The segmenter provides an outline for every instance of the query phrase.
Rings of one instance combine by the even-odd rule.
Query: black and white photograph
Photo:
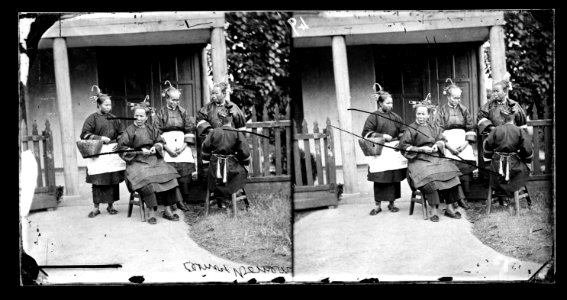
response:
[[[258,284],[292,284],[501,283],[555,284],[556,269],[555,9],[362,10],[280,10],[59,12],[18,11],[20,285]]]
[[[284,282],[292,280],[292,209],[289,146],[291,142],[289,67],[290,29],[286,12],[172,12],[63,13],[20,13],[20,206],[22,237],[22,282],[26,284],[120,284],[214,282]]]

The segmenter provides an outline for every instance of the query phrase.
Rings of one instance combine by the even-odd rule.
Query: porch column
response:
[[[346,45],[344,36],[332,36],[332,47],[333,65],[336,94],[340,128],[348,131],[353,132],[352,119],[351,112],[346,109],[351,106],[349,76],[348,70]],[[358,191],[357,170],[355,150],[355,140],[353,135],[340,131],[340,136],[343,176],[345,193],[353,193]]]
[[[53,49],[54,65],[57,99],[57,103],[60,125],[61,139],[63,155],[63,161],[65,185],[65,194],[71,196],[79,195],[79,179],[76,152],[76,146],[75,127],[73,123],[73,117],[71,91],[70,82],[69,67],[66,43],[65,38],[55,38],[53,42]]]
[[[220,27],[215,27],[212,31],[211,36],[212,56],[213,80],[215,83],[220,82],[227,73],[227,65],[226,44],[224,34],[224,28]]]
[[[503,27],[499,25],[490,27],[490,48],[492,76],[493,82],[499,81],[503,79],[506,72],[505,40],[504,31]]]
[[[485,71],[484,66],[485,68],[484,59],[484,49],[482,45],[480,45],[478,49],[478,59],[479,89],[480,102],[480,106],[484,105],[487,101],[487,97],[485,81],[485,76],[484,78]]]
[[[201,71],[203,75],[202,76],[202,83],[203,89],[202,87],[203,93],[203,105],[207,104],[210,100],[210,88],[208,78],[208,74],[207,53],[207,47],[203,47],[201,51]]]

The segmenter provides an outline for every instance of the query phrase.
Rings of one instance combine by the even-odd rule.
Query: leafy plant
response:
[[[534,106],[537,107],[538,118],[551,118],[548,108],[553,106],[554,86],[554,10],[521,10],[519,11],[509,11],[504,14],[505,19],[506,61],[507,69],[511,76],[513,88],[510,92],[510,97],[520,102],[527,110],[528,115],[532,115]],[[487,60],[487,72],[490,74],[489,53],[485,52]]]
[[[228,25],[225,32],[227,48],[228,71],[233,77],[230,83],[232,90],[231,99],[244,110],[245,114],[250,118],[252,105],[256,107],[257,116],[260,121],[264,105],[267,105],[269,117],[274,116],[275,103],[279,105],[281,115],[285,113],[285,108],[290,100],[290,40],[291,34],[287,21],[292,14],[283,12],[229,12],[225,16]]]

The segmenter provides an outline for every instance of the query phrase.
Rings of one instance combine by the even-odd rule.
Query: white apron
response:
[[[162,137],[166,142],[170,149],[174,149],[173,150],[181,148],[184,143],[184,133],[181,131],[170,131],[162,133]],[[179,162],[195,163],[192,153],[191,149],[188,145],[183,152],[179,154],[175,157],[171,157],[167,151],[164,151],[164,158],[165,162],[172,162],[181,163]]]
[[[402,169],[407,168],[408,162],[406,158],[400,152],[388,147],[383,147],[381,154],[378,156],[365,156],[369,167],[369,172],[372,173],[381,172],[391,170]],[[384,145],[392,147],[397,147],[398,141],[394,141],[385,143]]]
[[[466,133],[464,129],[451,129],[449,130],[444,130],[443,134],[447,140],[447,144],[451,146],[454,150],[465,142],[465,137]],[[472,147],[469,143],[462,152],[458,154],[463,160],[467,160],[476,161],[476,158]],[[448,149],[445,149],[445,156],[451,158],[455,159],[460,160],[457,156],[453,155]]]
[[[124,160],[117,154],[109,154],[90,158],[85,158],[86,162],[87,170],[87,175],[94,175],[119,171],[126,170],[126,164]],[[118,144],[116,143],[112,143],[108,144],[105,144],[102,146],[101,153],[113,152],[113,148]]]

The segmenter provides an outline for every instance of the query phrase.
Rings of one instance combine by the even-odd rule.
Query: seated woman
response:
[[[485,159],[491,159],[490,167],[492,171],[497,172],[502,176],[490,176],[490,185],[496,193],[503,194],[507,197],[512,197],[514,192],[520,189],[526,184],[530,171],[527,164],[530,164],[533,156],[531,140],[527,131],[519,127],[514,124],[515,119],[518,112],[514,105],[509,108],[501,108],[500,114],[505,123],[496,127],[488,136],[483,145],[484,155]]]
[[[459,212],[455,212],[453,205],[461,196],[459,176],[462,174],[454,164],[443,158],[444,148],[444,139],[440,128],[427,122],[429,115],[429,108],[424,104],[418,104],[416,107],[416,121],[407,127],[400,140],[399,147],[403,154],[408,160],[408,182],[413,189],[420,189],[424,194],[432,209],[431,221],[435,222],[439,221],[438,213],[437,209],[440,202],[440,198],[444,198],[446,203],[446,209],[445,216],[458,219],[462,216]]]
[[[210,164],[208,174],[208,186],[209,190],[214,192],[217,199],[225,199],[244,187],[247,179],[248,172],[245,166],[249,166],[250,158],[249,145],[243,133],[236,131],[231,127],[232,117],[226,108],[222,108],[218,110],[218,116],[223,125],[214,129],[208,133],[202,146],[202,159],[204,164]]]
[[[134,107],[134,124],[127,127],[119,139],[118,146],[118,150],[137,150],[139,151],[120,153],[122,159],[126,161],[126,167],[125,176],[130,189],[139,193],[147,207],[155,209],[150,209],[152,215],[157,209],[157,201],[156,194],[160,195],[164,202],[165,210],[163,217],[169,220],[178,221],[180,216],[172,213],[173,206],[177,203],[182,200],[178,187],[177,179],[179,176],[175,168],[168,164],[163,159],[163,146],[165,142],[156,129],[151,125],[146,123],[149,111],[147,107],[141,105]],[[147,220],[151,224],[156,224],[157,220],[153,215]]]

